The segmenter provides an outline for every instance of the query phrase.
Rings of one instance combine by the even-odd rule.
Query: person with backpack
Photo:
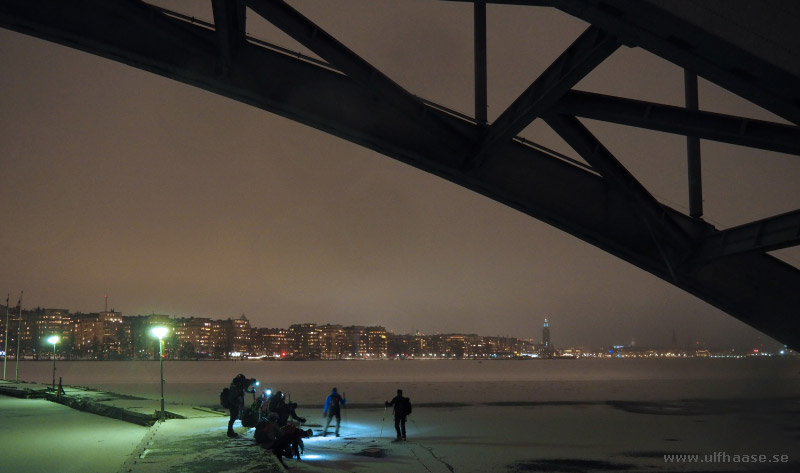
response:
[[[257,381],[254,379],[247,379],[244,374],[238,374],[232,381],[228,389],[228,401],[226,406],[229,410],[230,415],[228,424],[227,437],[235,438],[240,436],[233,431],[233,424],[240,416],[245,403],[244,400],[245,392]]]
[[[403,397],[403,393],[402,389],[397,389],[397,395],[390,401],[385,401],[385,407],[393,406],[394,424],[397,435],[396,441],[406,440],[406,424],[407,416],[411,413],[412,409],[410,399],[406,397]]]
[[[338,393],[336,387],[333,387],[330,395],[326,399],[323,414],[328,417],[323,432],[323,437],[327,436],[327,431],[330,423],[333,417],[336,416],[336,423],[335,436],[339,437],[340,424],[341,420],[341,409],[346,403],[346,398]]]

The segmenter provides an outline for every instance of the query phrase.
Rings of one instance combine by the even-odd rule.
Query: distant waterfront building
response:
[[[22,318],[18,317],[12,318],[10,322],[10,329],[15,330],[18,341],[21,347],[20,351],[20,355],[23,356],[27,354],[34,354],[36,349],[36,345],[33,338],[35,316],[40,311],[30,312],[23,311]],[[13,336],[10,332],[8,340],[13,341]]]
[[[542,341],[539,347],[539,356],[544,358],[548,358],[553,357],[556,353],[552,345],[550,336],[549,321],[545,317],[542,332]]]
[[[115,312],[112,308],[111,312],[107,310],[100,313],[98,318],[100,322],[102,333],[100,340],[101,342],[101,350],[104,356],[111,355],[117,359],[128,353],[128,342],[130,335],[130,328],[123,323],[122,312]]]
[[[366,342],[365,326],[356,326],[352,325],[343,328],[344,336],[343,357],[349,359],[358,358],[362,357],[361,353],[362,347]]]
[[[387,333],[384,326],[347,326],[342,329],[344,333],[343,350],[343,354],[345,358],[371,359],[386,358],[389,348]]]
[[[214,320],[212,324],[212,355],[217,358],[228,359],[233,349],[233,321],[229,318],[225,320]]]
[[[175,319],[173,323],[173,329],[179,344],[179,356],[189,358],[205,357],[210,354],[212,343],[211,341],[213,321],[209,318],[202,318],[190,317]]]
[[[389,357],[396,358],[405,358],[421,354],[420,343],[422,342],[422,338],[418,336],[409,334],[396,334],[392,333],[387,335],[387,349],[389,353]]]
[[[294,324],[289,326],[289,337],[292,343],[292,348],[293,356],[305,359],[316,359],[320,358],[319,331],[316,323],[306,323],[302,324]]]
[[[232,351],[241,355],[237,356],[248,355],[250,350],[250,339],[251,327],[249,321],[243,313],[240,318],[233,320],[232,347]]]
[[[332,360],[341,358],[343,354],[345,346],[345,333],[341,325],[336,325],[326,324],[319,327],[319,335],[320,355],[321,359]]]
[[[286,356],[291,353],[290,340],[288,330],[280,328],[253,328],[251,334],[251,354],[258,356],[265,356],[277,358]]]
[[[388,345],[387,333],[384,326],[369,326],[365,328],[366,342],[359,351],[362,356],[366,358],[383,358],[387,357]]]
[[[38,317],[35,321],[35,332],[39,338],[44,338],[51,334],[62,335],[62,318],[68,314],[68,311],[64,309],[45,309],[43,314]]]
[[[35,345],[41,345],[42,341],[51,335],[58,335],[61,343],[70,336],[68,311],[64,309],[44,309],[43,313],[38,314],[33,321],[33,335],[32,339],[35,341]]]
[[[544,350],[552,350],[550,339],[550,334],[549,323],[546,317],[543,324],[542,338],[542,343]]]
[[[100,313],[76,314],[74,321],[74,346],[79,355],[95,359],[104,359],[107,355],[116,358],[130,354],[128,349],[130,336],[130,330],[124,325],[121,312],[105,311]]]

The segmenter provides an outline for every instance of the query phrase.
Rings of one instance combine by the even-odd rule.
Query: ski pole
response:
[[[381,438],[385,420],[385,415],[387,408],[387,406],[385,406],[382,420],[380,432],[379,438]]]
[[[344,414],[344,421],[346,424],[347,420],[347,416],[346,411],[347,413],[346,406],[346,393],[343,392],[342,395],[343,402],[341,407]]]

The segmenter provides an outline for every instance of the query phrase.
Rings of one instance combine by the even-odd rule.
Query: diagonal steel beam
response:
[[[554,107],[559,113],[654,130],[685,135],[691,135],[706,139],[778,152],[800,155],[800,127],[704,111],[693,111],[684,108],[582,91],[568,91]]]
[[[576,152],[608,181],[611,186],[620,190],[636,205],[641,209],[651,223],[655,225],[669,240],[665,242],[673,248],[682,251],[688,249],[688,235],[670,218],[665,209],[646,189],[602,144],[578,119],[570,116],[551,113],[543,117],[547,124],[569,144]]]
[[[417,98],[348,48],[299,12],[281,0],[247,0],[247,5],[258,14],[341,71],[351,79],[372,91],[375,95],[375,100],[385,101],[407,116],[420,121],[430,134],[435,134],[447,147],[466,153],[472,149],[470,142],[473,138],[462,134],[435,117],[427,114],[428,108]]]
[[[689,4],[706,2],[684,2],[625,0],[552,0],[552,6],[615,34],[626,45],[640,47],[700,76],[770,111],[792,123],[800,125],[800,80],[796,60],[791,65],[776,58],[797,57],[795,31],[777,31],[787,38],[783,42],[774,38],[763,38],[761,46],[766,48],[768,44],[787,53],[770,59],[737,43],[732,36],[736,30],[731,28],[731,37],[721,37],[717,30],[696,24],[690,19],[677,14]],[[764,3],[762,9],[775,15],[797,15],[799,8],[796,2]],[[744,0],[740,2],[710,2],[709,8],[734,8],[739,4],[749,3]],[[746,30],[751,26],[744,23],[738,27]],[[527,4],[539,2],[521,2]]]
[[[705,263],[719,258],[723,258],[741,254],[770,251],[800,245],[800,210],[797,210],[713,233],[701,239],[692,263]]]
[[[753,2],[728,0],[724,2],[618,0],[485,0],[490,4],[505,4],[535,6],[551,6],[614,34],[624,45],[640,47],[721,86],[793,123],[800,125],[800,76],[798,72],[797,51],[794,30],[776,29],[774,34],[764,35],[747,22],[747,18],[741,15],[739,24],[729,29],[729,37],[719,36],[719,29],[704,27],[686,15],[680,16],[679,12],[696,4],[698,8],[734,9],[740,5],[754,6]],[[797,2],[767,2],[756,7],[776,17],[796,18],[800,10]],[[762,48],[772,48],[781,53],[760,54],[739,44],[733,37],[737,32],[737,28],[753,33],[750,38],[760,38]],[[475,0],[447,0],[468,3]],[[720,22],[724,23],[724,15],[719,15]],[[781,23],[773,20],[769,25]]]
[[[619,44],[614,37],[594,26],[590,26],[506,109],[490,127],[483,141],[478,155],[475,159],[475,167],[479,166],[498,144],[511,140],[535,119],[547,111],[569,90],[618,48]]]

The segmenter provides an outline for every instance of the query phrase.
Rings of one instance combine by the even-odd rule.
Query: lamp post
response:
[[[55,382],[56,362],[56,345],[59,341],[59,337],[55,335],[48,337],[47,342],[53,345],[53,390],[55,390]]]
[[[152,334],[159,339],[159,343],[161,382],[161,407],[160,420],[163,421],[165,420],[165,412],[164,389],[163,354],[164,338],[168,332],[168,327],[158,326],[160,327],[155,327],[151,330]]]

